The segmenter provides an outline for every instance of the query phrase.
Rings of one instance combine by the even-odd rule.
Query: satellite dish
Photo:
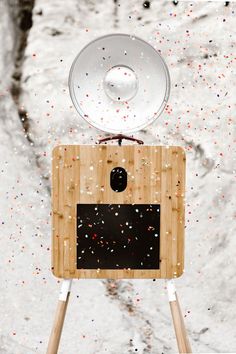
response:
[[[170,78],[168,69],[161,55],[149,44],[138,37],[125,34],[111,34],[96,39],[83,48],[74,61],[71,68],[69,78],[69,88],[71,97],[74,105],[81,116],[91,125],[101,130],[112,133],[128,133],[140,130],[150,124],[161,114],[168,100],[170,88]]]

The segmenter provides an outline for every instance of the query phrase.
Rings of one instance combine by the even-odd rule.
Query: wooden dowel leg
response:
[[[167,280],[167,285],[169,300],[171,311],[174,327],[178,346],[179,352],[180,353],[182,354],[187,353],[192,353],[190,344],[188,338],[181,310],[174,285],[173,280]]]
[[[47,350],[47,354],[57,354],[64,322],[67,307],[69,299],[72,280],[63,280],[63,281],[60,293],[54,321],[49,341]]]
[[[182,332],[184,332],[185,336],[184,334],[185,339],[186,353],[192,353],[191,347],[188,336],[186,330],[183,317],[180,306],[177,294],[176,292],[176,301],[178,308],[180,319],[181,317],[181,322]]]

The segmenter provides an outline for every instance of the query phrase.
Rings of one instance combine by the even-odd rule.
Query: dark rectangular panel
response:
[[[77,204],[77,269],[122,269],[126,268],[137,269],[159,269],[160,230],[160,205],[154,204],[137,204],[133,205],[129,204]]]

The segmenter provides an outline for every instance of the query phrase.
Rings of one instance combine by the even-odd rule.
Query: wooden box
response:
[[[182,148],[173,146],[169,147],[137,145],[125,145],[121,146],[105,145],[72,145],[58,146],[53,150],[52,173],[52,268],[54,276],[68,278],[173,278],[182,275],[184,264],[184,204],[185,182],[185,154]],[[111,171],[118,167],[123,168],[127,174],[127,187],[122,191],[118,192],[111,189]]]

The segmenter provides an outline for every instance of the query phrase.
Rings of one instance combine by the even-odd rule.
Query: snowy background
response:
[[[68,91],[67,82],[70,65],[78,51],[91,40],[103,34],[121,32],[138,35],[161,51],[168,65],[172,81],[171,95],[168,107],[159,119],[147,129],[134,135],[148,143],[181,145],[186,149],[187,157],[186,239],[185,274],[176,283],[193,351],[197,353],[236,353],[236,296],[235,179],[235,155],[236,131],[235,127],[236,59],[235,49],[236,43],[236,3],[231,2],[225,6],[224,2],[192,2],[180,1],[176,6],[170,1],[148,1],[77,0],[0,0],[0,136],[1,140],[0,159],[0,227],[1,247],[0,270],[1,287],[0,294],[0,354],[22,354],[45,353],[57,302],[60,285],[50,272],[51,233],[50,228],[50,164],[52,147],[60,143],[94,143],[102,133],[85,124],[72,106]],[[60,347],[60,354],[173,353],[177,350],[164,281],[142,280],[113,281],[109,280],[81,280],[74,282]]]

